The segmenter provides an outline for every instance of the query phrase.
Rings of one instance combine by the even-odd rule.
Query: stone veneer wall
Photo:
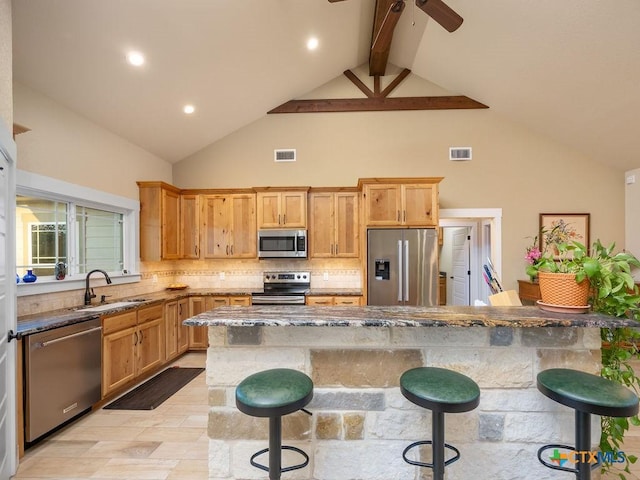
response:
[[[470,375],[481,387],[481,405],[472,412],[446,415],[446,441],[461,449],[462,459],[446,468],[447,480],[556,479],[559,473],[541,466],[536,457],[537,448],[546,443],[573,443],[573,411],[548,399],[537,391],[535,378],[538,372],[551,367],[566,367],[597,373],[600,366],[600,329],[576,328],[524,328],[520,329],[473,327],[375,328],[326,327],[210,327],[207,372],[210,409],[208,427],[210,442],[209,479],[265,479],[265,473],[249,465],[250,454],[267,446],[268,420],[243,415],[235,407],[235,386],[250,373],[270,368],[287,367],[306,372],[315,381],[314,400],[307,406],[314,416],[299,412],[283,417],[283,442],[297,446],[310,454],[310,466],[285,474],[287,479],[344,480],[431,479],[430,470],[408,465],[401,458],[403,448],[411,442],[431,437],[430,412],[413,405],[403,397],[398,388],[398,378],[406,369],[423,365],[444,367]],[[599,422],[593,421],[593,439],[599,439]],[[285,453],[284,465],[296,463],[298,459]]]

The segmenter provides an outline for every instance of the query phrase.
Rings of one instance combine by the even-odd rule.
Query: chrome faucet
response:
[[[97,272],[102,273],[105,277],[107,285],[112,283],[112,282],[108,274],[103,270],[95,269],[87,273],[86,278],[86,286],[84,300],[84,305],[91,305],[91,299],[97,297],[94,293],[92,288],[90,288],[89,283],[90,278],[91,274]]]

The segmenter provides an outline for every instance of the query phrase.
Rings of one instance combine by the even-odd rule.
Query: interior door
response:
[[[466,226],[452,232],[452,264],[453,270],[452,293],[453,305],[470,305],[470,247],[469,230]]]
[[[15,254],[14,241],[7,237],[7,233],[14,231],[13,222],[13,211],[15,211],[15,190],[13,173],[14,163],[9,161],[9,152],[4,149],[11,145],[15,147],[6,129],[0,129],[0,253],[0,310],[0,479],[9,478],[16,471],[16,464],[15,397],[15,368],[16,342],[8,343],[8,331],[16,328],[14,293],[15,285],[14,271],[15,261]]]

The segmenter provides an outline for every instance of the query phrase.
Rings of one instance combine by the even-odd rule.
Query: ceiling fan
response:
[[[394,29],[405,7],[405,0],[376,0],[376,8],[375,13],[370,58],[370,75],[384,75]],[[415,5],[423,11],[449,32],[453,32],[459,28],[463,22],[463,18],[441,0],[415,0]],[[328,0],[332,3],[344,0]]]

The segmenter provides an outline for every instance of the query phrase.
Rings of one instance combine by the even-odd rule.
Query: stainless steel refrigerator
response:
[[[437,306],[439,279],[437,231],[433,229],[368,229],[367,237],[368,276],[367,280],[368,298],[368,305],[400,305]]]

